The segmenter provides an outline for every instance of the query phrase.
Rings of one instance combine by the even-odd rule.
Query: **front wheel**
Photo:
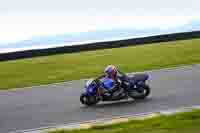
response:
[[[144,87],[137,89],[139,90],[132,89],[134,90],[129,90],[128,95],[132,98],[136,100],[144,99],[150,94],[151,90],[149,86],[147,85],[142,86]]]
[[[97,96],[88,96],[84,94],[81,94],[80,98],[80,102],[85,105],[89,106],[97,104],[99,102],[96,97]]]

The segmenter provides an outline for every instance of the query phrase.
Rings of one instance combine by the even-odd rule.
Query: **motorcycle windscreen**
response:
[[[97,85],[93,83],[93,79],[91,79],[87,81],[85,85],[86,92],[89,94],[95,94],[96,93],[96,89]]]

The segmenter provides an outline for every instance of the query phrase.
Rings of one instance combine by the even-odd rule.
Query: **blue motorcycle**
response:
[[[118,81],[116,85],[116,82],[109,78],[105,77],[101,79],[91,79],[86,82],[85,87],[85,92],[82,93],[80,97],[80,102],[85,105],[89,106],[97,104],[100,101],[113,101],[131,98],[136,100],[140,99],[144,99],[149,95],[151,90],[149,86],[146,81],[149,79],[149,75],[147,74],[136,74],[132,76],[124,75],[120,77],[119,78],[119,83]],[[112,88],[112,91],[109,89]],[[114,90],[113,88],[114,86]]]

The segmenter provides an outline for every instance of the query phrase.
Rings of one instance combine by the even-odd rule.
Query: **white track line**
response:
[[[9,132],[12,133],[42,133],[46,131],[51,131],[57,129],[76,129],[83,128],[80,126],[86,124],[89,125],[93,125],[97,124],[98,125],[99,123],[102,124],[104,123],[105,124],[107,123],[112,124],[113,120],[117,119],[121,119],[125,118],[130,119],[144,119],[149,117],[150,116],[158,116],[155,114],[167,115],[176,114],[174,113],[183,112],[188,112],[194,109],[200,109],[200,105],[194,105],[194,106],[178,108],[174,109],[162,110],[153,112],[143,113],[134,114],[130,115],[126,115],[110,118],[100,119],[87,121],[83,122],[67,124],[63,124],[52,126],[43,127],[32,129],[25,130],[21,130],[13,132]]]

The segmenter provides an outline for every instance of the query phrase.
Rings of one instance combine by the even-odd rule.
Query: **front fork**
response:
[[[98,86],[97,91],[97,95],[96,93],[97,97],[97,100],[103,100],[102,96],[101,96],[103,92],[102,91]]]

